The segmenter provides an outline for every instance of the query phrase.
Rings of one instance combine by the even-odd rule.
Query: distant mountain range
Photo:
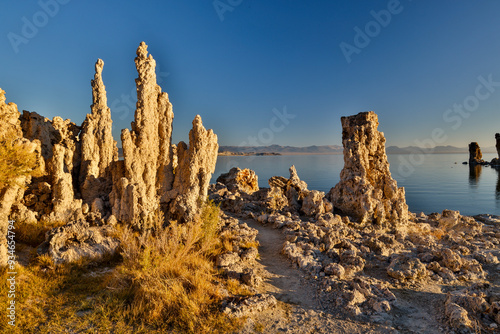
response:
[[[331,145],[299,147],[274,145],[268,146],[219,146],[219,152],[244,153],[269,153],[292,154],[343,154],[343,147],[338,145]],[[447,145],[449,146],[437,146],[431,149],[427,149],[414,146],[402,147],[394,146],[390,146],[385,149],[388,154],[400,154],[423,153],[468,153],[468,147],[457,147]],[[496,153],[495,146],[487,147],[481,149],[483,153]]]
[[[219,152],[246,153],[269,153],[292,154],[338,154],[343,152],[343,146],[334,145],[316,146],[316,145],[305,147],[282,146],[278,145],[272,145],[268,146],[260,146],[256,147],[252,146],[219,146]]]
[[[291,154],[343,154],[343,147],[338,145],[328,145],[318,146],[316,145],[304,147],[285,146],[275,145],[268,146],[219,146],[219,152],[238,153],[242,153],[246,154],[251,153],[268,153]],[[436,154],[451,153],[468,153],[468,147],[457,147],[447,145],[449,146],[437,146],[432,149],[427,149],[414,146],[401,147],[395,146],[389,146],[385,149],[388,154],[400,154],[423,153],[432,153]],[[481,148],[482,153],[496,153],[496,149],[493,145],[489,147]],[[119,155],[122,156],[122,148],[119,148]]]

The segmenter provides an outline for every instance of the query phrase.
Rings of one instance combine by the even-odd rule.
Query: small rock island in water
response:
[[[219,148],[217,135],[204,128],[200,115],[193,120],[188,143],[172,144],[173,109],[168,96],[156,82],[155,61],[148,53],[146,44],[140,43],[136,56],[138,102],[131,128],[122,130],[123,161],[118,159],[118,147],[111,134],[112,120],[102,76],[104,61],[97,60],[92,87],[92,109],[81,126],[55,116],[52,121],[31,111],[19,113],[15,104],[6,102],[5,92],[0,89],[0,138],[14,147],[34,156],[33,173],[12,175],[8,181],[0,180],[0,262],[6,271],[24,272],[23,277],[50,277],[68,282],[69,272],[78,272],[79,280],[100,288],[77,296],[88,305],[75,310],[83,321],[99,309],[115,311],[115,326],[140,326],[145,331],[210,332],[217,323],[221,331],[241,333],[311,333],[491,333],[500,331],[499,218],[487,215],[471,217],[449,210],[428,215],[409,212],[404,192],[390,174],[385,148],[385,137],[378,129],[378,116],[372,111],[341,118],[344,163],[339,182],[327,193],[309,189],[293,165],[289,177],[275,176],[268,180],[269,188],[259,188],[257,173],[248,169],[234,168],[219,176],[215,184],[209,184],[215,168]],[[470,164],[484,164],[478,143],[470,143]],[[10,232],[15,226],[19,251],[13,262]],[[28,306],[42,302],[19,299],[18,310],[30,312]],[[56,288],[68,295],[72,285],[63,284]],[[120,307],[112,308],[113,298],[120,301]]]

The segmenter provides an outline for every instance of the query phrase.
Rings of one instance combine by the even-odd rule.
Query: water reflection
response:
[[[482,170],[483,165],[476,165],[470,164],[469,167],[469,185],[474,188],[477,188],[479,180]]]
[[[497,181],[495,193],[495,197],[497,201],[497,203],[500,199],[500,166],[491,166],[491,168],[496,170],[497,172]]]

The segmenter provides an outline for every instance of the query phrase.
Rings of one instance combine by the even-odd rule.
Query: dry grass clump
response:
[[[0,333],[46,333],[93,332],[106,333],[116,329],[120,332],[130,332],[134,327],[127,324],[123,316],[118,311],[118,301],[114,301],[114,306],[106,296],[107,292],[105,288],[106,276],[95,274],[97,264],[85,261],[73,264],[55,265],[50,257],[44,255],[31,259],[29,266],[16,265],[15,269],[16,289],[14,299],[8,299],[8,284],[0,284],[0,304],[4,305],[15,299],[16,311],[15,326],[8,325],[10,319],[5,316],[0,317]],[[0,268],[0,279],[4,282],[12,276],[8,268]],[[99,265],[104,266],[111,264],[109,259]],[[109,312],[110,308],[114,310],[113,314]]]
[[[249,286],[241,284],[239,280],[231,278],[229,278],[225,283],[226,288],[230,295],[241,297],[242,296],[251,296],[255,294],[249,287]]]
[[[0,333],[166,333],[221,333],[234,332],[241,324],[241,320],[229,319],[220,310],[222,299],[222,285],[230,285],[230,291],[244,293],[238,282],[227,283],[217,275],[213,259],[221,250],[218,226],[219,208],[208,202],[199,218],[189,224],[177,224],[173,222],[166,228],[157,227],[154,231],[140,235],[127,228],[118,228],[117,234],[122,240],[122,256],[105,258],[98,261],[82,260],[77,263],[56,265],[48,255],[37,256],[35,251],[27,252],[31,258],[24,259],[28,266],[16,265],[16,327],[9,326],[7,316],[0,317]],[[8,284],[0,284],[0,305],[8,305]],[[4,282],[9,278],[8,267],[0,270],[0,279]],[[32,232],[36,237],[25,240],[38,241],[38,233]],[[18,248],[29,247],[19,241]]]
[[[36,170],[37,166],[36,153],[31,150],[27,145],[20,141],[16,131],[14,127],[9,127],[0,133],[0,188],[6,187],[16,182],[16,180],[20,177],[32,175]],[[0,117],[0,124],[5,124],[2,119]]]
[[[45,241],[45,233],[54,228],[66,225],[66,223],[61,221],[49,222],[42,221],[35,223],[20,221],[15,223],[16,229],[16,241],[20,242],[33,247],[36,247]]]
[[[220,313],[219,309],[222,296],[219,288],[212,257],[219,252],[220,244],[218,234],[219,208],[208,202],[199,218],[185,224],[170,223],[168,227],[140,235],[127,228],[122,232],[123,262],[117,269],[115,276],[111,281],[109,287],[117,292],[127,302],[123,312],[127,318],[135,322],[150,324],[158,328],[173,329],[194,333],[213,332],[232,325]],[[222,322],[227,322],[225,326],[219,327]]]

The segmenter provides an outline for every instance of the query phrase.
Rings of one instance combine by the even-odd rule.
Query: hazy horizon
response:
[[[6,91],[7,102],[15,102],[21,110],[35,111],[48,118],[60,116],[81,124],[92,104],[90,83],[97,58],[105,60],[103,76],[114,123],[113,133],[120,146],[119,130],[130,127],[135,107],[135,49],[144,40],[158,65],[157,74],[162,90],[168,93],[174,108],[173,142],[186,141],[194,115],[201,114],[205,127],[214,129],[221,146],[266,146],[275,144],[284,146],[341,145],[341,117],[373,109],[379,116],[379,130],[384,132],[388,146],[465,146],[474,140],[483,147],[494,146],[494,134],[500,131],[500,44],[497,40],[499,3],[492,0],[477,3],[447,0],[436,3],[409,1],[307,2],[259,2],[247,0],[230,1],[148,2],[88,1],[84,3],[68,0],[42,0],[6,4],[0,27],[3,49],[0,55],[0,87]]]

